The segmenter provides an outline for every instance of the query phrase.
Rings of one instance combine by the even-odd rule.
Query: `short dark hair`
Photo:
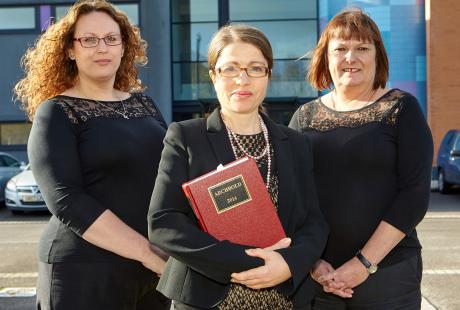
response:
[[[351,39],[359,41],[374,43],[376,50],[376,72],[373,84],[373,90],[380,87],[384,88],[389,76],[389,67],[387,54],[383,42],[380,32],[375,22],[365,13],[359,9],[347,9],[334,16],[323,31],[316,47],[313,52],[308,72],[307,79],[314,87],[320,90],[329,89],[333,81],[328,66],[328,46],[330,39],[337,38],[348,40]]]

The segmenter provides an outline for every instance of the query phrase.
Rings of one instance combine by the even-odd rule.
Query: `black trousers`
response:
[[[100,310],[104,309],[117,310],[170,310],[170,301],[155,289],[159,278],[156,275],[138,263],[56,263],[50,264],[39,262],[39,273],[37,287],[37,309],[42,310]]]
[[[397,264],[384,268],[379,269],[376,273],[369,276],[367,280],[360,285],[354,288],[354,293],[352,298],[348,299],[324,292],[321,286],[317,284],[316,294],[312,304],[312,310],[417,310],[421,309],[421,290],[420,286],[422,277],[422,262],[421,253]]]

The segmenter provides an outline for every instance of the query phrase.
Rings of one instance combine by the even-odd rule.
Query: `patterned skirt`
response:
[[[237,309],[242,310],[289,310],[293,309],[293,304],[288,298],[273,288],[270,288],[255,290],[239,284],[232,284],[228,296],[216,307],[220,310],[233,310]]]

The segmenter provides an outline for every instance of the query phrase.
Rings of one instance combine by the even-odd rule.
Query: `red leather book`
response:
[[[254,159],[244,157],[188,182],[183,184],[182,187],[189,201],[198,220],[202,230],[207,232],[219,240],[227,240],[233,243],[263,248],[272,245],[286,236],[276,211]]]

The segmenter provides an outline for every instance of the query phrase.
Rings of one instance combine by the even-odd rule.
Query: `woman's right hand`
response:
[[[320,277],[324,276],[331,273],[335,271],[333,267],[327,261],[320,259],[314,264],[314,265],[311,271],[310,270],[310,274],[313,280],[314,280],[323,286],[328,284],[328,281],[319,281]]]
[[[315,264],[310,272],[312,279],[319,283],[319,284],[323,286],[323,290],[328,293],[332,293],[343,298],[351,298],[354,291],[350,288],[345,288],[345,283],[341,282],[337,282],[333,279],[329,280],[324,280],[325,277],[331,275],[335,274],[335,270],[326,260],[319,259]]]

